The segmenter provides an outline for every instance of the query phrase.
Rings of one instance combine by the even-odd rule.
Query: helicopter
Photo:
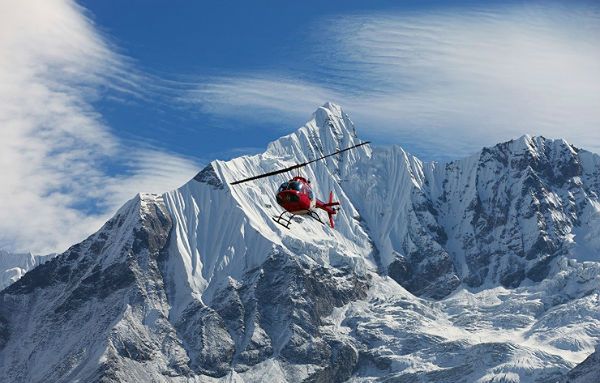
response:
[[[322,201],[315,197],[312,188],[310,180],[298,175],[281,184],[276,193],[276,202],[284,209],[281,214],[272,217],[274,221],[289,230],[293,218],[297,215],[301,215],[310,217],[325,225],[318,213],[318,209],[324,210],[328,214],[330,227],[334,229],[334,216],[339,210],[340,203],[333,200],[333,192],[330,190],[328,202]],[[323,159],[371,143],[367,141],[303,163],[299,163],[289,167],[236,181],[230,183],[230,185],[234,185],[266,177],[268,177],[298,169]]]

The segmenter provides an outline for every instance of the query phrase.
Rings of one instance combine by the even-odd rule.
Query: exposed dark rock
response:
[[[551,262],[554,258],[554,256],[547,256],[540,259],[534,266],[530,267],[526,274],[527,278],[528,278],[535,282],[539,282],[546,278],[549,274],[551,267]]]
[[[349,270],[334,269],[306,263],[284,253],[277,252],[266,260],[260,269],[253,270],[239,283],[232,283],[215,295],[213,306],[223,321],[222,327],[227,330],[237,347],[232,366],[238,371],[245,371],[248,367],[274,356],[289,364],[309,364],[322,365],[323,369],[311,376],[309,381],[343,381],[349,377],[359,357],[354,347],[339,340],[326,338],[321,330],[323,318],[331,314],[333,309],[366,296],[368,281]],[[229,353],[223,353],[220,361],[213,361],[213,365],[225,365],[231,362]],[[196,324],[189,328],[201,327]]]
[[[76,310],[82,304],[95,298],[100,299],[106,298],[110,294],[114,293],[121,289],[129,287],[135,282],[134,274],[127,263],[112,264],[102,271],[101,266],[96,266],[88,276],[84,278],[62,303],[55,308],[55,313],[68,313]]]
[[[5,294],[28,294],[39,288],[43,288],[52,285],[55,281],[60,281],[65,277],[64,273],[57,272],[57,268],[61,266],[59,261],[56,258],[26,273],[23,277],[3,291]]]
[[[218,377],[222,377],[229,371],[235,350],[233,341],[228,333],[223,319],[211,308],[202,306],[199,302],[186,309],[182,316],[182,320],[178,323],[175,326],[184,344],[190,358],[190,367],[195,371],[200,374]]]
[[[132,339],[125,338],[121,336],[116,336],[111,342],[120,356],[140,362],[148,361],[151,360],[154,351],[152,345],[140,337],[135,337]]]
[[[9,325],[7,320],[0,316],[0,350],[2,350],[7,342],[8,342],[10,336],[10,332]]]
[[[393,262],[389,265],[388,270],[388,275],[397,282],[403,286],[407,286],[410,279],[414,273],[413,273],[411,264],[404,256],[398,255]]]
[[[521,282],[525,279],[525,273],[522,267],[517,264],[510,272],[503,273],[500,279],[500,283],[507,288],[514,288],[519,286]]]
[[[447,253],[432,250],[431,255],[411,253],[409,259],[399,255],[396,258],[388,267],[388,275],[412,293],[437,299],[441,299],[451,293],[461,282],[454,272],[454,267]],[[422,259],[423,261],[415,266],[413,259]]]
[[[196,181],[208,184],[216,188],[222,189],[223,185],[219,177],[217,176],[212,164],[210,164],[207,166],[194,177]]]
[[[600,346],[596,346],[596,351],[589,356],[582,362],[566,374],[566,376],[561,381],[561,383],[587,383],[600,382]]]

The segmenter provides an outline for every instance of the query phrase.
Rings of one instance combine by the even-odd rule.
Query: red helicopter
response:
[[[306,215],[324,224],[318,214],[317,209],[321,209],[328,213],[330,228],[334,228],[333,216],[338,212],[340,203],[333,201],[333,192],[330,192],[328,202],[324,202],[314,197],[310,181],[300,176],[296,176],[288,181],[281,184],[276,194],[277,203],[285,210],[278,216],[273,217],[274,221],[288,229],[289,229],[293,217],[297,215]],[[359,144],[346,148],[324,156],[304,163],[297,164],[287,168],[255,176],[230,183],[232,185],[287,172],[303,167],[309,164],[323,159],[370,143],[371,142],[364,142]],[[289,213],[289,218],[284,216]]]

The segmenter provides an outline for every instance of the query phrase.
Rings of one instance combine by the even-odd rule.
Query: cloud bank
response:
[[[351,15],[318,21],[310,38],[312,51],[307,59],[315,70],[298,76],[263,74],[240,74],[227,78],[214,78],[200,85],[191,94],[204,111],[217,114],[236,114],[259,119],[287,116],[292,120],[328,100],[340,103],[357,123],[359,130],[371,138],[400,143],[427,159],[455,158],[475,151],[481,147],[527,133],[567,139],[577,145],[600,153],[600,137],[597,133],[600,123],[600,13],[599,8],[574,3],[566,7],[555,5],[525,5],[499,6],[479,10],[451,8],[425,12]]]
[[[136,75],[125,59],[114,52],[110,45],[95,29],[82,8],[70,1],[55,0],[51,1],[0,2],[0,124],[0,167],[2,180],[0,190],[0,248],[38,252],[61,251],[95,231],[118,206],[141,190],[158,192],[175,187],[191,177],[197,166],[189,160],[155,150],[126,145],[117,139],[93,107],[93,101],[100,96],[99,89],[110,88],[118,92],[136,93]],[[107,169],[117,166],[122,170],[116,173]]]

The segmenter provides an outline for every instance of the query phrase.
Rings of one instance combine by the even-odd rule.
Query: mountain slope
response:
[[[568,373],[562,383],[594,383],[600,381],[600,348],[597,348],[596,351],[585,360]]]
[[[213,162],[179,189],[160,195],[141,194],[124,206],[98,233],[29,273],[0,293],[0,374],[15,382],[110,381],[374,381],[386,377],[394,381],[513,382],[557,381],[592,352],[600,337],[600,248],[599,157],[561,141],[527,136],[485,149],[471,157],[445,164],[426,163],[398,148],[372,148],[364,146],[302,169],[322,199],[330,189],[342,204],[334,230],[311,219],[298,217],[288,231],[270,219],[280,211],[271,194],[290,174],[232,186],[232,181],[298,163],[359,143],[354,126],[338,105],[327,103],[299,130],[270,144],[264,154]]]

